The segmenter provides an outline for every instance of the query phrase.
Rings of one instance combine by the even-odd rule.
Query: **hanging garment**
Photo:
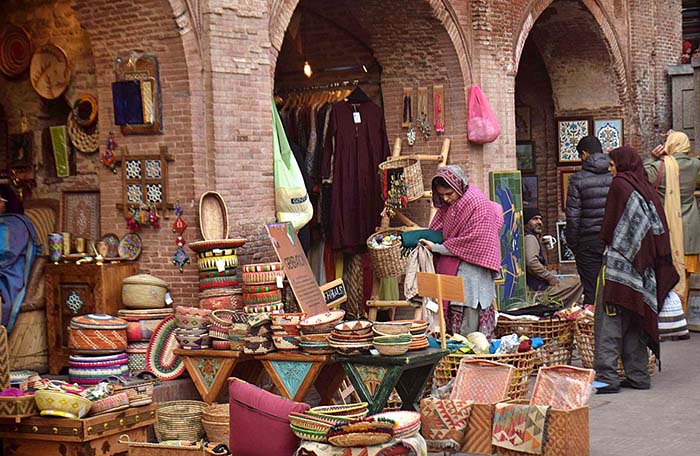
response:
[[[333,249],[349,252],[358,252],[366,249],[366,239],[374,232],[380,221],[383,204],[381,197],[381,186],[377,172],[378,166],[390,155],[383,112],[376,104],[368,100],[363,102],[340,102],[333,105],[325,142],[322,166],[322,178],[326,179],[332,177],[331,216],[331,237]]]

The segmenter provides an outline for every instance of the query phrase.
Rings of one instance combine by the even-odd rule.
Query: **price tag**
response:
[[[376,349],[372,348],[369,351],[370,354],[374,356],[379,356],[380,354]]]
[[[225,269],[225,261],[220,259],[216,261],[216,264],[218,272],[223,272]]]
[[[433,300],[431,299],[427,299],[426,305],[426,309],[427,309],[435,313],[437,313],[439,310],[438,304]]]
[[[174,302],[170,294],[170,292],[166,292],[165,297],[164,297],[166,305],[170,305]]]
[[[276,281],[277,288],[279,288],[279,289],[283,288],[283,277],[281,276],[277,276]]]
[[[361,122],[361,116],[359,112],[353,112],[353,122],[356,124],[360,124]]]

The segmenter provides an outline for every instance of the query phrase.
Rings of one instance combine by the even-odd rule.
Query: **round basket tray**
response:
[[[424,193],[423,179],[421,165],[418,160],[411,158],[400,158],[396,159],[391,159],[378,165],[383,183],[383,189],[387,185],[384,181],[386,175],[385,171],[399,169],[403,169],[403,174],[407,188],[407,196],[409,201],[413,201],[422,197]]]
[[[229,221],[227,207],[223,197],[218,193],[213,191],[209,191],[202,194],[199,201],[199,224],[203,239],[208,241],[228,238],[229,232]]]
[[[381,278],[390,277],[398,277],[406,273],[407,257],[402,256],[402,246],[400,242],[390,247],[380,248],[376,248],[372,246],[372,240],[379,235],[392,234],[400,235],[400,232],[393,230],[384,230],[373,234],[367,240],[367,245],[373,268],[377,277]]]
[[[496,337],[502,337],[514,333],[520,336],[526,336],[530,338],[537,337],[542,338],[544,345],[537,350],[536,368],[541,366],[566,365],[571,363],[573,344],[574,322],[569,320],[556,318],[533,321],[521,320],[513,320],[499,316],[496,329]]]
[[[594,320],[591,318],[580,318],[575,321],[574,330],[575,347],[579,352],[581,359],[581,363],[584,368],[592,369],[594,366],[595,340]],[[652,376],[656,373],[657,363],[656,357],[651,350],[648,350],[649,359],[647,368],[650,376]],[[621,359],[618,362],[618,373],[621,378],[625,378],[624,368]]]
[[[508,395],[512,399],[517,399],[525,397],[528,391],[530,380],[530,376],[533,372],[537,355],[535,350],[531,350],[526,352],[521,352],[510,354],[483,354],[479,355],[473,354],[452,353],[442,358],[437,365],[434,372],[434,380],[437,386],[442,386],[448,383],[451,379],[456,377],[459,366],[462,359],[471,359],[492,361],[513,366],[514,370]]]

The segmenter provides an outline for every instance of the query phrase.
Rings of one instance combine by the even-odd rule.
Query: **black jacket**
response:
[[[566,230],[566,241],[575,253],[578,246],[579,240],[584,237],[597,236],[600,232],[605,209],[606,198],[612,179],[608,166],[609,158],[608,154],[598,153],[592,155],[582,163],[582,170],[574,174],[570,179],[565,210],[567,223]]]

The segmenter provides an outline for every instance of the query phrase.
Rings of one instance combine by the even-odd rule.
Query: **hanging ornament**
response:
[[[134,215],[131,211],[126,219],[127,230],[131,232],[139,231],[140,227],[140,226],[136,219],[135,219]]]
[[[106,146],[100,157],[100,159],[104,166],[108,167],[112,172],[116,174],[116,166],[115,159],[116,161],[115,151],[117,147],[113,132],[110,132],[107,139]]]
[[[414,130],[413,126],[411,126],[408,131],[407,134],[407,141],[409,145],[409,146],[413,146],[415,142],[416,138],[415,130]]]
[[[159,223],[160,216],[158,212],[157,213],[157,208],[154,203],[150,208],[149,218],[149,222],[151,226],[155,229],[160,227],[160,221]]]
[[[178,247],[172,259],[173,264],[177,266],[180,272],[182,273],[185,265],[190,263],[190,258],[184,249],[186,242],[183,236],[183,232],[187,229],[187,224],[182,217],[183,210],[178,200],[175,206],[176,221],[173,224],[173,232],[177,233],[176,244]]]

